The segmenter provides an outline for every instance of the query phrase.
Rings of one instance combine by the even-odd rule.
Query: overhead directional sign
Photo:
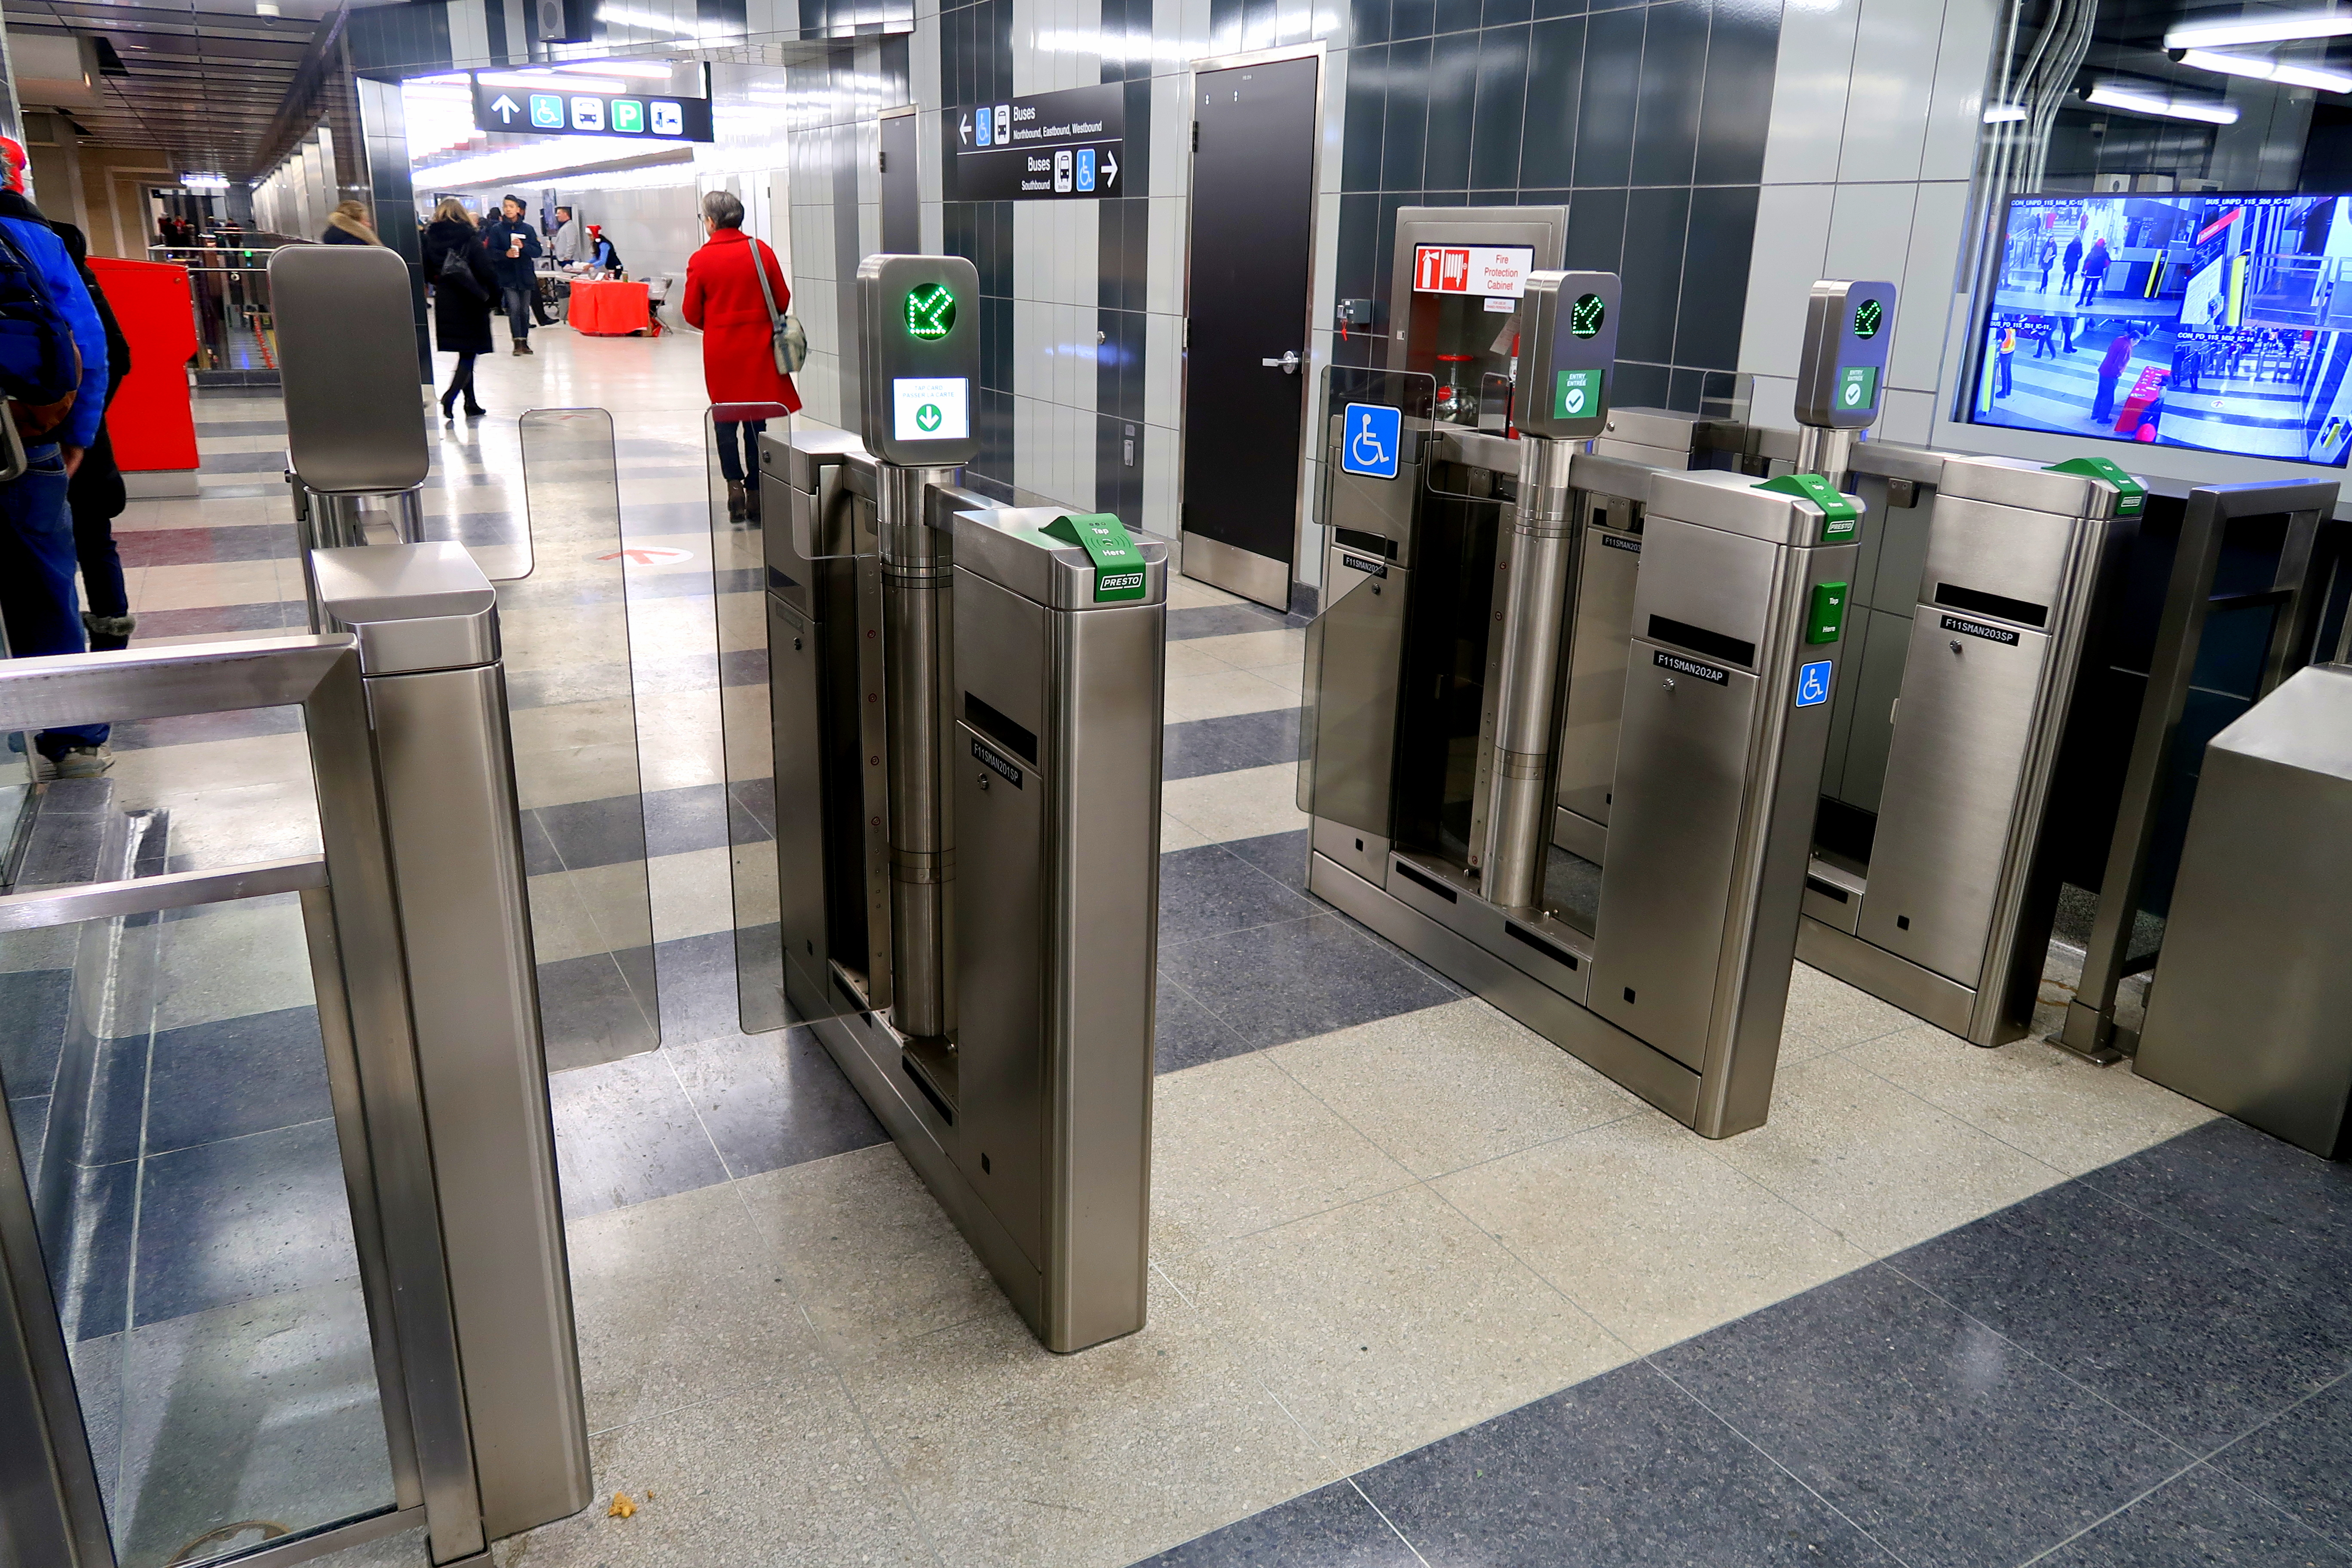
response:
[[[946,142],[946,198],[951,200],[1087,199],[1129,195],[1123,142],[1125,88],[1113,84],[1013,98],[1005,102],[950,109],[942,116]]]
[[[472,88],[476,125],[482,130],[525,135],[608,135],[658,141],[712,142],[715,138],[709,98],[630,89],[619,91],[578,91],[553,71],[541,78],[524,77],[509,71],[476,74]]]

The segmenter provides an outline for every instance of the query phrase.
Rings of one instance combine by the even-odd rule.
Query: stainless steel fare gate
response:
[[[184,1408],[203,1393],[187,1367],[236,1332],[198,1314],[159,1323],[131,1312],[111,1373],[96,1368],[87,1323],[69,1331],[59,1311],[86,1283],[62,1263],[58,1184],[6,1117],[0,1132],[0,1562],[98,1568],[217,1559],[283,1564],[421,1524],[436,1563],[485,1560],[488,1540],[579,1510],[589,1499],[586,1440],[553,1163],[491,591],[455,545],[321,552],[320,579],[344,633],[0,663],[0,730],[299,706],[315,783],[321,854],[31,891],[0,897],[0,940],[79,926],[173,930],[229,904],[297,892],[333,1131],[325,1188],[339,1183],[348,1214],[328,1216],[352,1278],[238,1303],[231,1323],[291,1312],[278,1375],[299,1385],[331,1352],[338,1310],[348,1320],[345,1365],[303,1409],[272,1409],[270,1419],[311,1420],[340,1411],[341,1441],[299,1451],[317,1475],[224,1471],[213,1458],[226,1421],[260,1446],[264,1418],[233,1409],[208,1426]],[[181,1332],[168,1411],[141,1407],[139,1335]],[[137,1489],[121,1457],[137,1431],[150,1434],[145,1467],[175,1468],[176,1487]],[[193,1514],[156,1539],[152,1513],[214,1507],[227,1516],[207,1533]],[[51,1153],[72,1129],[66,1099],[54,1099],[37,1146]],[[292,1245],[265,1214],[250,1245]],[[269,1395],[249,1372],[238,1385],[248,1405]]]

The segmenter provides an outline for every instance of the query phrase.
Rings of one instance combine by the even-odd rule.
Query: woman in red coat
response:
[[[721,189],[708,194],[701,202],[708,242],[689,258],[682,306],[686,323],[702,331],[706,390],[711,404],[773,404],[789,413],[800,410],[801,401],[789,376],[778,368],[773,345],[773,321],[755,268],[765,270],[777,318],[789,309],[790,293],[778,258],[767,245],[741,232],[744,206],[736,195]],[[729,488],[730,520],[759,519],[757,439],[765,419],[717,422],[720,465]]]

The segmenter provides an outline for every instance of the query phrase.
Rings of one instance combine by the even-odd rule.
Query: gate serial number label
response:
[[[1728,672],[1722,668],[1662,651],[1654,651],[1654,661],[1656,666],[1719,685],[1727,685]]]
[[[1944,629],[2013,647],[2020,642],[2020,636],[2016,631],[1964,619],[1945,614],[1941,618],[1941,626]]]
[[[1023,787],[1023,770],[1015,763],[976,739],[970,742],[972,756],[1017,788]]]
[[[1601,542],[1604,547],[1639,554],[1643,546],[1638,539],[1627,538],[1603,532]]]

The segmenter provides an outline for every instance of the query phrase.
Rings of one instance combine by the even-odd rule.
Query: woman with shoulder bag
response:
[[[736,195],[722,190],[709,193],[701,202],[708,241],[689,259],[681,309],[686,323],[703,331],[703,358],[707,394],[712,404],[772,404],[796,413],[802,405],[790,376],[798,329],[788,315],[790,293],[779,259],[767,245],[741,232],[744,206]],[[730,521],[757,520],[761,514],[758,488],[757,440],[765,420],[718,422],[720,468],[728,485]]]
[[[455,418],[451,407],[462,393],[466,416],[481,416],[485,412],[474,395],[476,356],[495,351],[490,324],[492,302],[499,298],[499,279],[470,215],[455,197],[442,201],[422,237],[422,264],[426,281],[433,286],[436,348],[457,354],[457,368],[439,401],[445,418]]]

